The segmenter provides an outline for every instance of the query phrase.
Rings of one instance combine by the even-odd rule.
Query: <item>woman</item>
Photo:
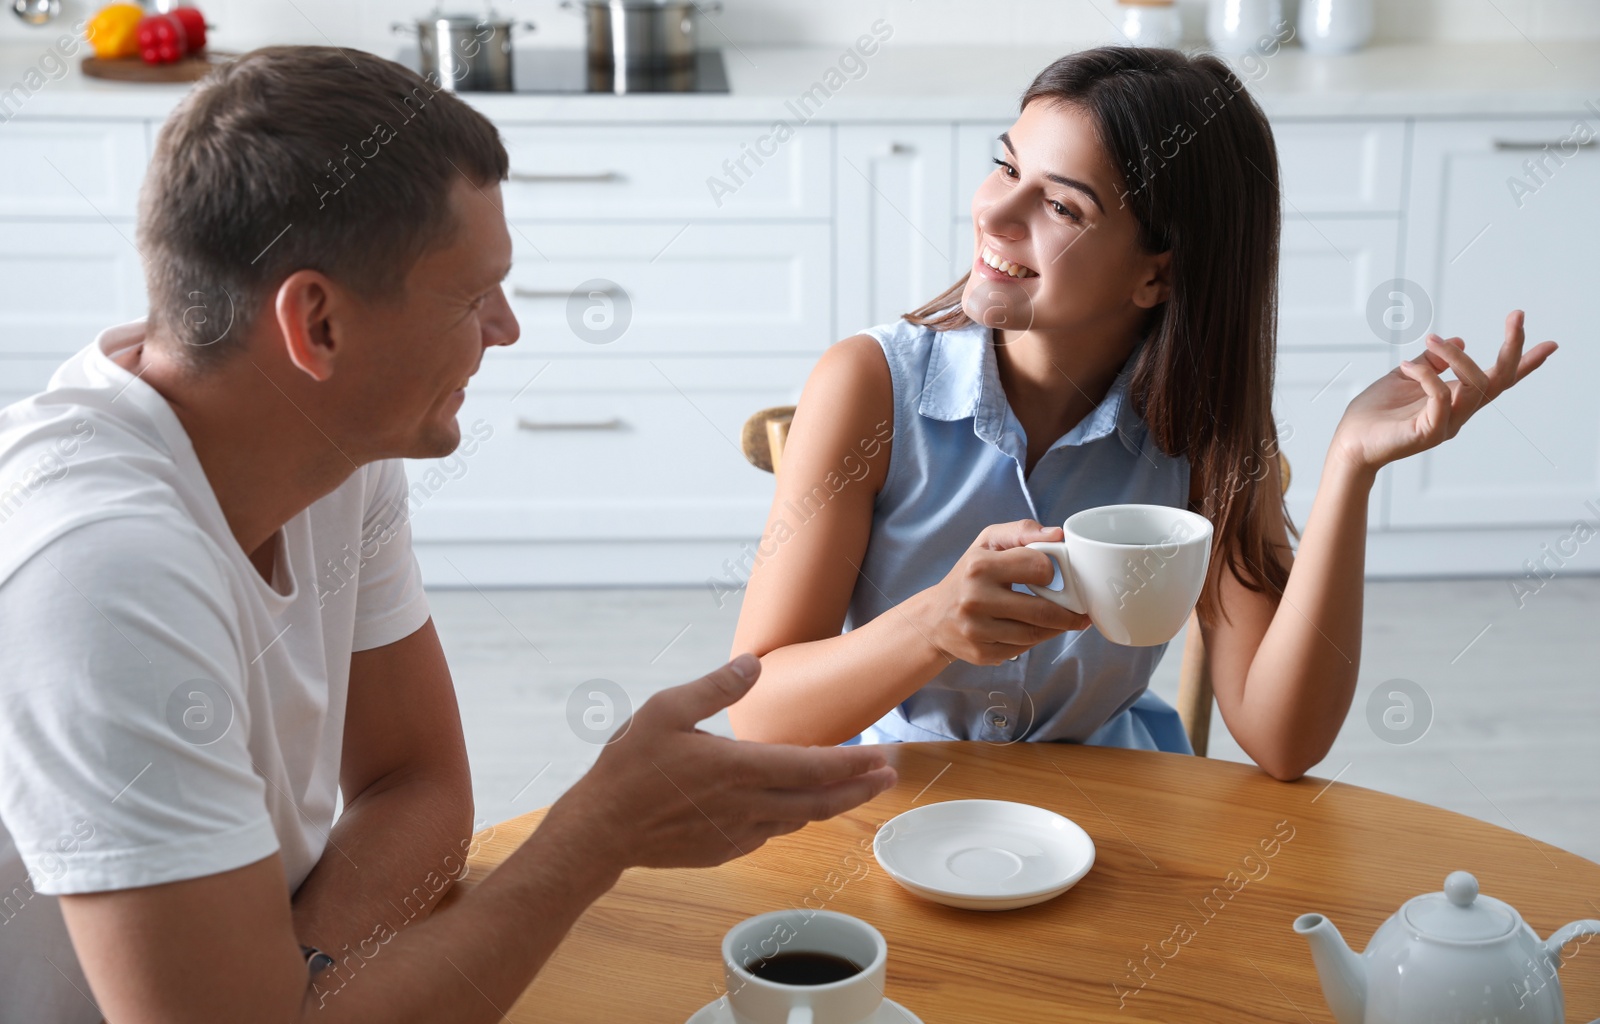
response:
[[[1112,46],[1073,54],[1046,68],[1027,91],[996,166],[972,199],[976,259],[966,279],[910,316],[833,345],[814,368],[793,421],[760,560],[749,581],[734,646],[763,657],[763,678],[729,713],[740,737],[803,744],[944,739],[1055,740],[1189,751],[1175,712],[1145,689],[1163,649],[1112,645],[1081,616],[1014,585],[1051,583],[1052,562],[1026,543],[1062,538],[1058,524],[1080,509],[1129,501],[1191,508],[1213,522],[1215,549],[1198,609],[1217,703],[1231,734],[1265,771],[1294,780],[1325,756],[1351,703],[1359,665],[1366,507],[1378,468],[1449,439],[1478,408],[1540,365],[1556,346],[1548,341],[1524,354],[1521,311],[1507,317],[1505,345],[1487,373],[1465,354],[1463,341],[1428,335],[1425,352],[1381,378],[1350,403],[1333,438],[1308,522],[1292,558],[1271,407],[1280,213],[1276,152],[1267,120],[1236,77],[1215,57]]]

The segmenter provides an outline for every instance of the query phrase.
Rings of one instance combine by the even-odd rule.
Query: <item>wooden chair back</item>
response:
[[[782,451],[795,410],[795,406],[780,406],[761,410],[747,419],[741,431],[741,450],[750,463],[763,471],[775,473],[780,463]]]

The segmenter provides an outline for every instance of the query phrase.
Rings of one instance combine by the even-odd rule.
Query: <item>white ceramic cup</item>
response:
[[[888,947],[881,933],[870,924],[840,912],[797,910],[774,911],[749,918],[732,927],[723,940],[722,949],[728,1002],[737,1024],[862,1024],[873,1019],[882,1004]],[[756,976],[746,967],[769,956],[795,952],[827,953],[863,966],[856,975],[824,985],[784,985]]]
[[[1063,584],[1060,590],[1029,585],[1030,591],[1074,611],[1087,614],[1096,628],[1111,641],[1125,646],[1154,646],[1170,641],[1182,628],[1201,593],[1209,563],[1214,528],[1206,518],[1186,510],[1159,505],[1123,504],[1084,509],[1065,520],[1063,542],[1036,542],[1026,546],[1049,554],[1060,568]]]

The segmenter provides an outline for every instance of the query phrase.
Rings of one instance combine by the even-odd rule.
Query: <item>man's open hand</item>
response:
[[[808,747],[736,741],[699,731],[697,724],[741,698],[760,675],[760,661],[747,653],[699,680],[660,692],[646,702],[606,748],[593,768],[551,809],[550,816],[582,835],[591,854],[618,867],[710,867],[755,850],[770,838],[798,830],[808,822],[826,819],[866,802],[896,783],[896,774],[875,746]]]

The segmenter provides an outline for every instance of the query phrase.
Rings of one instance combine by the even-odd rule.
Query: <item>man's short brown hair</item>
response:
[[[453,223],[449,200],[451,182],[462,177],[478,187],[506,178],[508,157],[495,126],[457,97],[397,63],[363,52],[314,45],[255,50],[209,75],[180,103],[161,130],[141,194],[139,240],[146,267],[151,329],[180,342],[186,361],[197,366],[223,358],[250,326],[250,320],[286,276],[300,269],[317,269],[369,299],[395,295],[418,257],[447,239]]]

